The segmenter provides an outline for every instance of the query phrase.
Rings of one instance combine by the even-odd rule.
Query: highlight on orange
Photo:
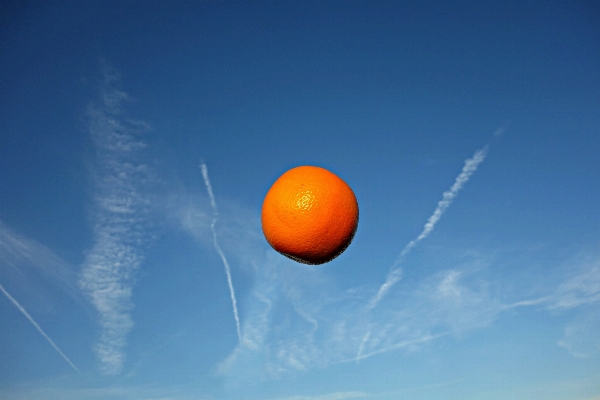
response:
[[[349,185],[336,175],[326,169],[315,166],[299,166],[289,170],[279,177],[268,191],[263,203],[261,217],[263,232],[267,241],[276,251],[298,262],[315,265],[329,262],[338,256],[349,246],[357,230],[359,214],[358,204],[355,196]]]

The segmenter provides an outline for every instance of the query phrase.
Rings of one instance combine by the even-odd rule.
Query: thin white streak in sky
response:
[[[415,339],[407,340],[403,341],[387,347],[382,348],[378,350],[357,357],[357,362],[361,359],[368,358],[375,355],[410,346],[427,342],[449,335],[452,332],[443,332],[445,333],[434,334],[436,335],[427,334]]]
[[[551,301],[553,297],[549,296],[545,296],[537,299],[519,301],[511,304],[503,305],[500,310],[507,310],[519,307],[525,307],[537,305],[547,303]]]
[[[237,333],[240,344],[242,341],[240,322],[238,314],[236,298],[232,280],[230,267],[225,256],[218,243],[215,228],[218,215],[217,205],[214,196],[210,182],[207,168],[205,164],[200,165],[202,171],[203,179],[209,195],[213,212],[213,220],[211,224],[211,229],[213,234],[214,246],[221,258],[223,262],[226,274],[233,308],[233,312],[236,324]]]
[[[464,167],[452,186],[448,191],[444,192],[442,200],[438,202],[438,206],[425,225],[423,230],[419,236],[407,244],[393,264],[384,284],[380,288],[377,294],[373,297],[369,303],[369,308],[374,308],[388,292],[395,283],[401,279],[402,271],[399,267],[404,258],[420,241],[424,239],[430,234],[441,217],[448,208],[463,186],[467,183],[471,176],[477,169],[479,165],[485,158],[488,148],[488,144],[481,149],[477,150],[472,158],[466,160]]]
[[[361,358],[364,348],[365,345],[368,341],[370,337],[371,333],[370,329],[363,338],[359,347],[358,352],[356,358],[356,363],[358,364]]]
[[[4,288],[0,283],[0,289],[4,294],[34,326],[41,334],[52,346],[71,366],[77,373],[82,374],[79,370],[69,359],[58,347],[46,333],[42,329],[27,312]]]
[[[207,168],[205,164],[201,164],[201,168],[203,176],[204,181],[210,198],[211,204],[213,210],[213,214],[215,218],[218,216],[218,211],[217,206],[212,188],[208,175],[208,173]]]

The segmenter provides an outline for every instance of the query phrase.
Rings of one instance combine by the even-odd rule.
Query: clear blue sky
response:
[[[600,7],[598,2],[222,2],[4,2],[0,14],[0,397],[4,399],[153,399],[194,400],[489,399],[600,400]],[[353,243],[339,258],[320,266],[299,265],[271,250],[260,230],[260,206],[269,187],[281,173],[297,165],[318,165],[334,171],[353,188],[360,206],[360,223]]]

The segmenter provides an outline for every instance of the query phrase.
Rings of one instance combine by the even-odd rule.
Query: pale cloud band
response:
[[[147,145],[136,138],[136,134],[147,129],[146,124],[125,119],[121,115],[120,102],[128,96],[114,87],[118,77],[109,67],[104,70],[105,86],[103,92],[103,104],[99,107],[89,107],[90,124],[89,131],[95,146],[96,154],[94,181],[96,188],[93,215],[94,244],[83,264],[80,281],[80,285],[99,313],[102,330],[99,340],[94,349],[101,364],[101,372],[111,375],[121,373],[125,357],[126,336],[134,325],[130,313],[132,306],[132,285],[133,275],[144,259],[141,248],[148,239],[146,229],[148,225],[147,210],[150,201],[146,196],[146,187],[151,179],[152,171],[147,165],[135,161],[138,152]]]

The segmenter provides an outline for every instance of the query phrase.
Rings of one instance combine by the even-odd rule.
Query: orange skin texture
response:
[[[341,178],[324,168],[313,166],[300,166],[289,170],[277,179],[268,192],[264,200],[261,215],[263,233],[268,242],[275,250],[297,262],[314,265],[326,263],[337,257],[349,246],[357,229],[359,213],[357,200],[351,188]]]

